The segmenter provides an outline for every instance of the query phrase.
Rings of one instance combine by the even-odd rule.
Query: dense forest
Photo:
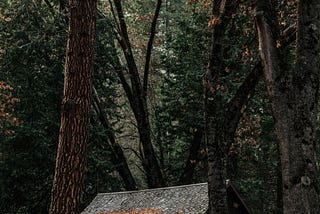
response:
[[[208,182],[209,202],[208,214],[228,214],[226,180],[231,180],[245,201],[252,213],[319,213],[319,150],[320,128],[319,124],[320,40],[320,3],[316,0],[249,0],[98,0],[0,0],[0,213],[35,213],[43,214],[80,213],[98,193],[145,189]]]

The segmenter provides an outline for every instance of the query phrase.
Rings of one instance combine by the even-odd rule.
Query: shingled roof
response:
[[[207,183],[180,186],[163,188],[134,191],[125,192],[105,193],[99,193],[82,213],[83,214],[97,214],[115,211],[121,211],[138,210],[148,208],[160,209],[165,214],[183,213],[192,214],[200,214],[206,212],[208,205],[208,196]]]
[[[102,193],[98,194],[84,211],[82,214],[110,214],[131,213],[129,214],[143,213],[148,214],[152,213],[171,214],[201,214],[205,213],[208,207],[208,188],[207,183],[199,183],[201,184],[196,184],[163,188],[134,191],[109,193]],[[230,214],[249,214],[251,213],[244,201],[229,180],[226,181],[228,209]]]

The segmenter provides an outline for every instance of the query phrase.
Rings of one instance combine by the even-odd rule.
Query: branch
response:
[[[135,108],[136,102],[135,104],[133,92],[127,80],[124,75],[124,70],[123,68],[118,65],[120,65],[122,64],[121,61],[115,51],[114,55],[115,55],[116,62],[114,66],[116,72],[120,80],[122,86],[128,98],[130,105],[135,112]],[[114,43],[111,43],[113,49],[115,50],[116,48]],[[121,42],[119,38],[117,36],[118,41],[120,44],[121,46]]]
[[[118,76],[122,85],[127,96],[129,100],[130,104],[133,103],[134,103],[134,99],[132,91],[129,84],[128,83],[124,75],[122,70],[116,70]]]
[[[150,35],[147,47],[146,58],[144,70],[143,85],[143,92],[145,97],[147,96],[148,84],[148,79],[150,63],[152,49],[155,35],[156,31],[156,26],[160,11],[162,2],[162,0],[158,0],[157,3],[152,22],[151,26]]]
[[[111,130],[111,127],[109,122],[107,118],[104,116],[103,111],[102,109],[100,100],[97,92],[94,86],[93,88],[93,99],[95,106],[96,113],[98,114],[100,121],[105,128],[105,129],[110,130]],[[115,136],[112,130],[108,135],[108,138],[111,143],[111,145],[116,144]],[[112,146],[111,147],[112,149]]]
[[[282,39],[281,43],[280,43],[282,47],[287,47],[291,42],[295,41],[296,37],[296,35],[297,29],[295,24],[293,25],[292,25],[287,28],[281,33],[282,37]]]
[[[123,70],[124,69],[115,69],[116,72],[120,80],[122,86],[126,94],[129,101],[130,106],[134,114],[137,114],[137,108],[136,106],[137,104],[135,100],[134,94],[127,80],[124,75]]]
[[[229,149],[232,143],[234,134],[237,128],[239,122],[246,107],[246,106],[250,100],[252,98],[255,91],[256,86],[261,78],[263,73],[261,62],[258,62],[252,70],[247,76],[244,81],[238,89],[235,95],[232,100],[231,100],[227,106],[226,115],[225,125],[226,129],[225,130],[227,134],[225,135],[229,138],[227,141],[227,147],[225,148]]]
[[[133,111],[136,111],[136,103],[134,100],[134,91],[133,91],[124,74],[125,69],[124,69],[118,65],[122,64],[115,50],[114,54],[116,61],[115,65],[113,66],[120,80],[122,86],[128,98],[131,107],[132,107]],[[109,5],[110,3],[111,10],[115,24],[115,26],[112,26],[114,34],[117,40],[120,45],[123,52],[126,58],[130,75],[131,78],[133,76],[132,71],[136,69],[135,65],[134,66],[134,68],[130,67],[129,64],[136,64],[134,62],[134,58],[130,59],[129,58],[126,53],[128,52],[124,51],[127,49],[126,41],[122,38],[124,38],[121,33],[120,25],[118,22],[113,6],[111,1],[109,0]],[[116,50],[115,44],[113,43],[109,43],[111,44],[113,49]],[[106,15],[101,11],[99,11],[102,16],[106,17]],[[123,11],[122,10],[121,3],[120,5],[120,11]],[[133,80],[131,79],[131,83],[135,84]],[[120,15],[124,13],[120,12]],[[121,16],[118,18],[121,19]],[[133,63],[129,63],[129,62],[133,62]]]
[[[117,20],[113,5],[111,1],[112,0],[109,0],[109,3],[111,10],[112,15],[115,22],[115,24],[118,34],[120,34],[121,30],[120,31],[120,26]],[[117,37],[118,39],[118,35],[116,35]]]
[[[117,11],[120,28],[120,35],[121,37],[119,41],[121,47],[127,62],[128,70],[130,74],[132,93],[136,96],[141,96],[142,94],[142,87],[141,83],[137,66],[133,55],[129,38],[128,34],[127,27],[124,16],[121,1],[119,0],[114,0],[114,3]]]
[[[250,100],[253,96],[256,86],[260,79],[263,74],[263,68],[260,60],[252,70],[247,76],[244,81],[238,89],[235,95],[228,105],[226,112],[227,119],[226,120],[226,127],[229,127],[225,130],[228,134],[225,136],[233,136],[237,128],[239,121],[241,118],[244,111],[244,107],[248,104]],[[295,40],[296,36],[295,31],[296,33],[296,26],[292,25],[286,29],[282,33],[283,37],[280,42],[281,46],[281,50],[283,50],[291,44]],[[233,139],[228,139],[228,144],[227,148],[230,148]]]
[[[122,48],[124,54],[129,68],[129,72],[133,75],[131,75],[132,78],[138,78],[137,66],[136,66],[132,51],[130,42],[128,34],[127,27],[124,16],[121,1],[119,0],[114,0],[114,3],[117,11],[119,24],[120,36],[120,44]],[[136,80],[134,79],[134,83]]]
[[[106,117],[103,112],[98,94],[94,86],[93,89],[93,98],[95,106],[95,109],[99,117],[101,123],[108,132],[107,134],[108,138],[108,143],[110,148],[112,152],[111,155],[111,159],[117,170],[121,176],[124,181],[127,190],[133,190],[137,189],[137,187],[136,183],[128,166],[126,158],[120,145],[116,142],[114,133],[107,118]]]
[[[121,5],[121,0],[114,0],[114,2],[117,12],[119,21],[120,33],[123,38],[127,44],[128,47],[127,48],[131,49],[130,43],[128,35],[127,27],[123,13],[122,4]],[[116,19],[115,20],[116,22]]]

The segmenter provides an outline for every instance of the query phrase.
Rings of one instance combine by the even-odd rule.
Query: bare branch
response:
[[[109,3],[111,10],[112,15],[115,22],[116,30],[117,28],[117,33],[120,34],[120,30],[121,32],[120,27],[120,26],[117,19],[114,9],[113,5],[111,1],[112,0],[108,0],[109,2]]]
[[[154,39],[156,31],[156,26],[160,11],[162,2],[162,0],[158,0],[157,3],[152,22],[151,26],[150,35],[147,47],[146,58],[144,70],[143,85],[143,92],[145,97],[147,96],[148,82],[149,71],[151,56],[152,49],[154,41]]]
[[[101,123],[108,132],[107,137],[108,135],[108,143],[111,150],[112,151],[111,158],[113,162],[116,166],[116,168],[119,173],[124,181],[125,185],[126,185],[126,189],[130,190],[134,190],[138,188],[135,181],[128,166],[126,158],[120,145],[116,142],[115,135],[106,116],[104,114],[102,109],[100,100],[97,92],[94,86],[93,87],[93,97],[95,109],[99,117]]]
[[[120,38],[119,42],[126,60],[128,68],[130,75],[132,91],[136,96],[141,96],[142,92],[142,87],[139,75],[137,66],[132,51],[126,24],[121,2],[121,0],[114,0],[115,7],[117,11],[120,28]]]

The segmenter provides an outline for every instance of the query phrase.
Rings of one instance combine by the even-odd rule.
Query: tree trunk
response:
[[[300,213],[319,213],[320,209],[319,202],[319,188],[317,182],[316,155],[316,135],[319,93],[320,65],[320,61],[319,56],[320,52],[320,2],[317,0],[300,0],[298,8],[297,42],[296,51],[296,65],[293,80],[293,96],[295,96],[294,110],[292,119],[293,127],[291,135],[291,141],[289,158],[290,158],[290,171],[289,179],[284,180],[291,182],[284,185],[289,187],[284,193],[283,204],[284,202],[284,213],[295,213],[299,210]]]
[[[269,95],[271,101],[276,130],[280,145],[282,175],[283,201],[283,213],[318,213],[319,209],[319,198],[318,194],[315,151],[315,145],[316,141],[315,136],[318,99],[319,81],[319,58],[320,2],[315,0],[311,1],[301,0],[299,4],[298,17],[296,59],[296,72],[289,72],[282,60],[281,51],[275,46],[278,33],[274,31],[277,27],[273,5],[268,1],[257,1],[255,16],[259,39],[259,51],[262,62]]]
[[[221,20],[213,25],[212,28],[211,44],[208,68],[203,80],[204,88],[204,111],[205,129],[204,127],[205,140],[208,152],[208,182],[209,204],[208,214],[224,214],[228,213],[226,185],[225,182],[227,178],[226,164],[227,150],[225,131],[225,113],[223,107],[225,103],[218,87],[218,79],[224,68],[223,65],[223,41],[226,28],[231,18],[231,15],[235,8],[236,2],[232,1],[213,1],[212,12],[213,17]]]
[[[70,16],[69,19],[69,27],[66,58],[66,62],[64,86],[64,97],[62,103],[61,124],[59,136],[59,140],[52,194],[51,202],[49,212],[51,214],[59,214],[63,213],[74,214],[80,213],[80,207],[83,191],[83,185],[85,165],[86,145],[89,137],[90,115],[92,88],[93,66],[94,44],[95,27],[96,5],[96,0],[70,0],[69,5]]]
[[[146,173],[148,186],[151,188],[162,187],[163,185],[162,173],[154,150],[153,147],[150,134],[151,132],[148,114],[147,108],[145,102],[145,108],[140,109],[140,113],[136,116],[138,127],[139,134],[140,138],[140,141],[143,147],[143,155],[142,153],[143,159],[143,167]]]
[[[181,176],[180,175],[179,183],[184,184],[190,184],[192,183],[196,167],[199,162],[199,158],[198,158],[201,146],[201,144],[203,136],[203,129],[200,127],[193,132],[193,137],[191,141],[189,151],[189,155],[186,162],[184,170]]]
[[[95,88],[93,86],[94,95],[93,97],[95,110],[99,117],[99,119],[104,128],[109,132],[107,134],[109,147],[111,154],[110,153],[112,163],[113,163],[116,169],[119,173],[125,185],[125,189],[128,190],[135,190],[139,189],[132,174],[127,163],[127,160],[121,147],[116,141],[116,138],[109,121],[105,115],[101,106],[100,98],[99,97],[97,92]]]
[[[234,140],[236,130],[243,113],[243,108],[248,104],[254,93],[256,86],[261,78],[262,74],[262,68],[259,62],[247,76],[244,81],[238,89],[235,95],[229,103],[228,103],[220,97],[214,94],[214,99],[208,101],[215,102],[209,104],[207,99],[205,102],[205,122],[206,126],[205,133],[206,134],[205,138],[208,150],[208,175],[209,197],[209,207],[208,214],[223,213],[228,213],[226,189],[225,182],[228,178],[227,169],[228,154],[231,146]]]
[[[148,186],[151,188],[162,187],[163,185],[162,173],[155,153],[151,139],[151,133],[148,108],[147,103],[147,89],[149,70],[149,65],[151,57],[151,52],[154,40],[156,28],[156,25],[160,10],[162,1],[161,0],[157,0],[157,5],[155,10],[153,19],[151,24],[150,35],[147,48],[145,65],[143,79],[141,80],[134,56],[132,51],[124,15],[122,7],[121,0],[113,0],[117,13],[118,20],[114,10],[113,15],[115,20],[120,38],[118,40],[124,54],[127,64],[131,84],[129,84],[121,69],[118,73],[119,78],[127,96],[136,120],[141,144],[143,148],[142,154],[142,164],[146,174]]]

